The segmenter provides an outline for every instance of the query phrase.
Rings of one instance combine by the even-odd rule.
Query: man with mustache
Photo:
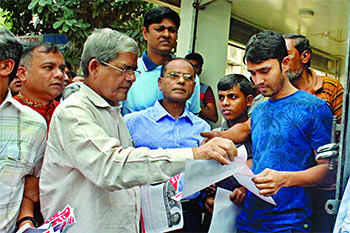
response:
[[[42,212],[46,219],[61,210],[68,204],[73,207],[77,221],[68,231],[74,233],[89,232],[139,232],[140,200],[139,185],[151,184],[164,181],[184,170],[186,158],[203,159],[215,159],[225,163],[229,163],[224,157],[228,156],[232,159],[235,149],[233,143],[226,139],[220,139],[200,147],[176,149],[160,149],[152,150],[145,147],[135,149],[126,125],[120,113],[121,106],[120,101],[124,101],[132,84],[136,80],[137,60],[139,50],[136,42],[128,36],[108,28],[95,30],[88,38],[84,45],[81,61],[81,65],[85,78],[85,83],[78,92],[74,93],[59,105],[52,118],[40,181],[40,197]]]
[[[303,90],[322,99],[326,101],[331,109],[332,113],[338,118],[338,123],[342,122],[341,121],[342,115],[342,111],[343,93],[344,89],[338,80],[328,76],[319,76],[314,73],[310,68],[312,51],[309,41],[305,36],[298,34],[286,34],[282,36],[285,38],[289,58],[290,62],[289,67],[287,73],[288,78],[294,86],[300,90]]]
[[[66,67],[64,58],[62,54],[54,44],[47,42],[39,42],[37,43],[31,43],[25,46],[17,74],[21,80],[22,86],[18,95],[13,97],[21,103],[28,106],[36,111],[44,117],[47,123],[48,127],[55,108],[60,104],[54,98],[61,94],[64,88],[65,68]]]
[[[337,116],[337,122],[340,123],[342,118],[343,87],[338,80],[327,76],[317,76],[310,68],[312,50],[309,41],[305,36],[298,34],[286,34],[282,36],[285,38],[290,63],[288,68],[287,75],[291,83],[297,88],[305,91],[326,101],[331,109],[333,115]],[[325,210],[325,205],[328,200],[335,197],[335,176],[331,185],[324,187],[316,187],[313,191],[313,201],[312,232],[332,232],[335,221],[335,216],[328,214]]]
[[[158,79],[158,86],[163,95],[163,99],[159,100],[152,106],[147,109],[125,115],[124,118],[136,147],[148,147],[152,149],[163,148],[176,148],[195,147],[199,146],[203,138],[200,136],[200,132],[206,131],[210,130],[210,125],[202,119],[196,116],[186,108],[186,101],[191,97],[195,87],[195,69],[189,61],[183,58],[176,58],[165,63],[162,68],[160,77]],[[184,215],[184,226],[181,232],[197,232],[201,231],[201,209],[196,198],[197,194],[190,198],[181,202]]]
[[[180,19],[177,13],[168,7],[164,6],[157,7],[147,11],[144,16],[144,26],[142,30],[144,38],[147,42],[147,49],[138,60],[138,71],[140,71],[140,75],[137,75],[136,80],[129,92],[127,100],[123,102],[123,107],[122,111],[123,115],[136,111],[142,110],[154,105],[154,104],[158,99],[162,99],[162,94],[158,87],[158,78],[160,75],[161,68],[164,63],[172,58],[171,51],[176,47],[177,35],[180,24]],[[199,78],[196,78],[196,86],[193,94],[186,104],[186,105],[190,111],[196,114],[200,112],[200,91]]]

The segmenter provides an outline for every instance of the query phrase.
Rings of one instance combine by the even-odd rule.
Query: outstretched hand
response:
[[[234,156],[237,156],[237,150],[235,146],[232,141],[227,139],[216,137],[203,145],[199,147],[193,148],[194,159],[214,159],[218,161],[222,164],[229,164],[229,163],[228,159],[232,161],[234,160]]]

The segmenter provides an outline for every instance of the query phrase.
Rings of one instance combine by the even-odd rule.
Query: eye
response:
[[[171,74],[170,72],[168,76],[172,78],[177,78],[181,75],[179,73],[175,72],[171,72]]]
[[[176,33],[176,29],[174,28],[168,28],[168,31],[171,33]]]
[[[231,99],[236,99],[237,97],[237,96],[233,94],[230,94],[227,96]]]
[[[44,69],[51,70],[52,70],[54,66],[50,65],[46,65],[45,67],[44,65]]]
[[[184,79],[189,80],[193,80],[194,78],[192,75],[188,74],[183,74]]]
[[[222,95],[218,95],[218,99],[221,100],[225,97]]]

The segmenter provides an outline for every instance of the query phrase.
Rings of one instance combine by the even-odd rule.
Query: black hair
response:
[[[295,46],[294,46],[297,50],[300,55],[306,50],[310,52],[310,56],[312,53],[312,49],[309,41],[305,36],[300,34],[295,34],[291,33],[289,34],[285,34],[283,35],[284,39],[295,39]],[[310,60],[306,63],[307,67],[310,67],[311,63],[311,59],[308,59]]]
[[[196,74],[195,69],[191,62],[190,63],[187,59],[179,57],[176,57],[172,59],[167,61],[162,65],[161,72],[161,77],[164,77],[166,70],[167,66],[171,61],[178,60],[183,60],[190,64],[194,71],[194,74],[195,72]]]
[[[258,64],[266,60],[273,59],[277,59],[281,65],[283,59],[288,55],[288,54],[284,38],[278,33],[270,30],[266,30],[252,36],[248,42],[244,56],[243,60],[256,64]]]
[[[245,96],[246,97],[251,94],[252,95],[254,96],[255,92],[254,87],[253,89],[252,84],[244,75],[238,74],[229,74],[220,79],[217,85],[217,90],[220,91],[226,91],[231,89],[237,85]]]
[[[0,60],[12,59],[15,63],[12,71],[9,75],[9,83],[15,78],[19,64],[21,58],[23,47],[20,41],[16,38],[14,34],[7,29],[5,28],[0,28]]]
[[[144,16],[144,27],[148,30],[150,25],[154,23],[160,23],[164,18],[171,19],[175,24],[178,29],[180,25],[180,18],[178,14],[173,10],[168,7],[164,6],[157,6],[159,7],[152,8],[147,11]]]
[[[193,60],[197,61],[201,67],[203,66],[204,62],[203,57],[198,53],[190,53],[186,55],[185,58],[185,59],[190,60],[190,59]]]
[[[29,62],[31,59],[32,58],[34,49],[38,47],[43,47],[44,49],[45,50],[40,52],[49,53],[51,52],[54,53],[60,52],[58,47],[54,44],[50,42],[46,42],[42,41],[40,42],[30,42],[25,44],[24,47],[22,56],[21,61],[21,65],[25,65],[23,66],[29,65]]]

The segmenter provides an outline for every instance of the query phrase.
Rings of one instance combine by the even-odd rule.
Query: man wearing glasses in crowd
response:
[[[139,232],[140,201],[139,186],[164,181],[184,170],[186,158],[203,159],[215,159],[223,163],[229,163],[224,157],[232,159],[235,149],[233,143],[226,139],[218,138],[200,147],[177,149],[161,149],[153,150],[144,147],[135,149],[125,123],[120,114],[120,102],[126,99],[128,91],[135,80],[135,71],[137,67],[137,58],[139,50],[136,42],[127,36],[111,29],[106,28],[96,30],[88,38],[84,45],[81,63],[85,78],[85,84],[81,89],[59,105],[52,118],[40,182],[40,198],[43,216],[48,218],[69,204],[74,208],[77,221],[68,231],[72,233],[91,232]]]

